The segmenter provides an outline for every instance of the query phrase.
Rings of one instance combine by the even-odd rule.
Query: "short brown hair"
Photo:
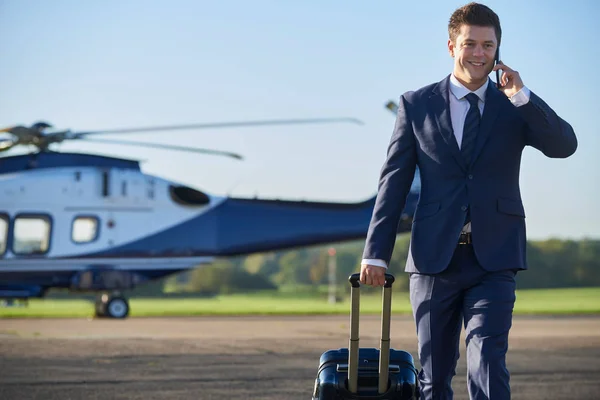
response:
[[[455,42],[456,38],[459,34],[462,25],[480,26],[487,27],[493,27],[495,31],[499,47],[501,39],[501,28],[498,15],[488,7],[482,4],[472,2],[458,9],[451,15],[448,26],[449,36],[452,42]]]

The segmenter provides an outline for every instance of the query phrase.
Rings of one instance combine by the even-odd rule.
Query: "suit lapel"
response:
[[[502,105],[502,101],[504,94],[497,89],[494,82],[489,81],[488,87],[486,91],[484,110],[481,121],[480,129],[476,139],[475,146],[473,152],[471,165],[474,165],[486,142],[490,134],[496,120],[499,114],[500,109]]]
[[[434,115],[437,123],[438,128],[443,138],[461,169],[466,170],[466,165],[459,148],[453,131],[450,112],[449,101],[449,76],[441,81],[433,90],[429,99],[430,103],[430,109]]]

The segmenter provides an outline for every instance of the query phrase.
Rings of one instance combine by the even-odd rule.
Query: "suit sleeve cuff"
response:
[[[382,267],[387,269],[387,264],[384,260],[376,259],[363,259],[361,263],[362,265],[367,264],[375,266]]]
[[[530,98],[530,91],[525,85],[523,88],[511,97],[510,98],[511,103],[515,106],[518,107],[522,106],[528,103]]]

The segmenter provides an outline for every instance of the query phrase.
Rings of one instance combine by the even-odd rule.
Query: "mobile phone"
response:
[[[497,88],[501,88],[500,75],[500,70],[496,70],[496,82]],[[499,61],[500,57],[499,47],[498,45],[495,56],[494,65],[497,65]]]

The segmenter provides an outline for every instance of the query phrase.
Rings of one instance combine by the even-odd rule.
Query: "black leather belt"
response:
[[[466,233],[462,233],[460,234],[458,244],[460,245],[471,244],[472,242],[472,236],[470,232]]]

